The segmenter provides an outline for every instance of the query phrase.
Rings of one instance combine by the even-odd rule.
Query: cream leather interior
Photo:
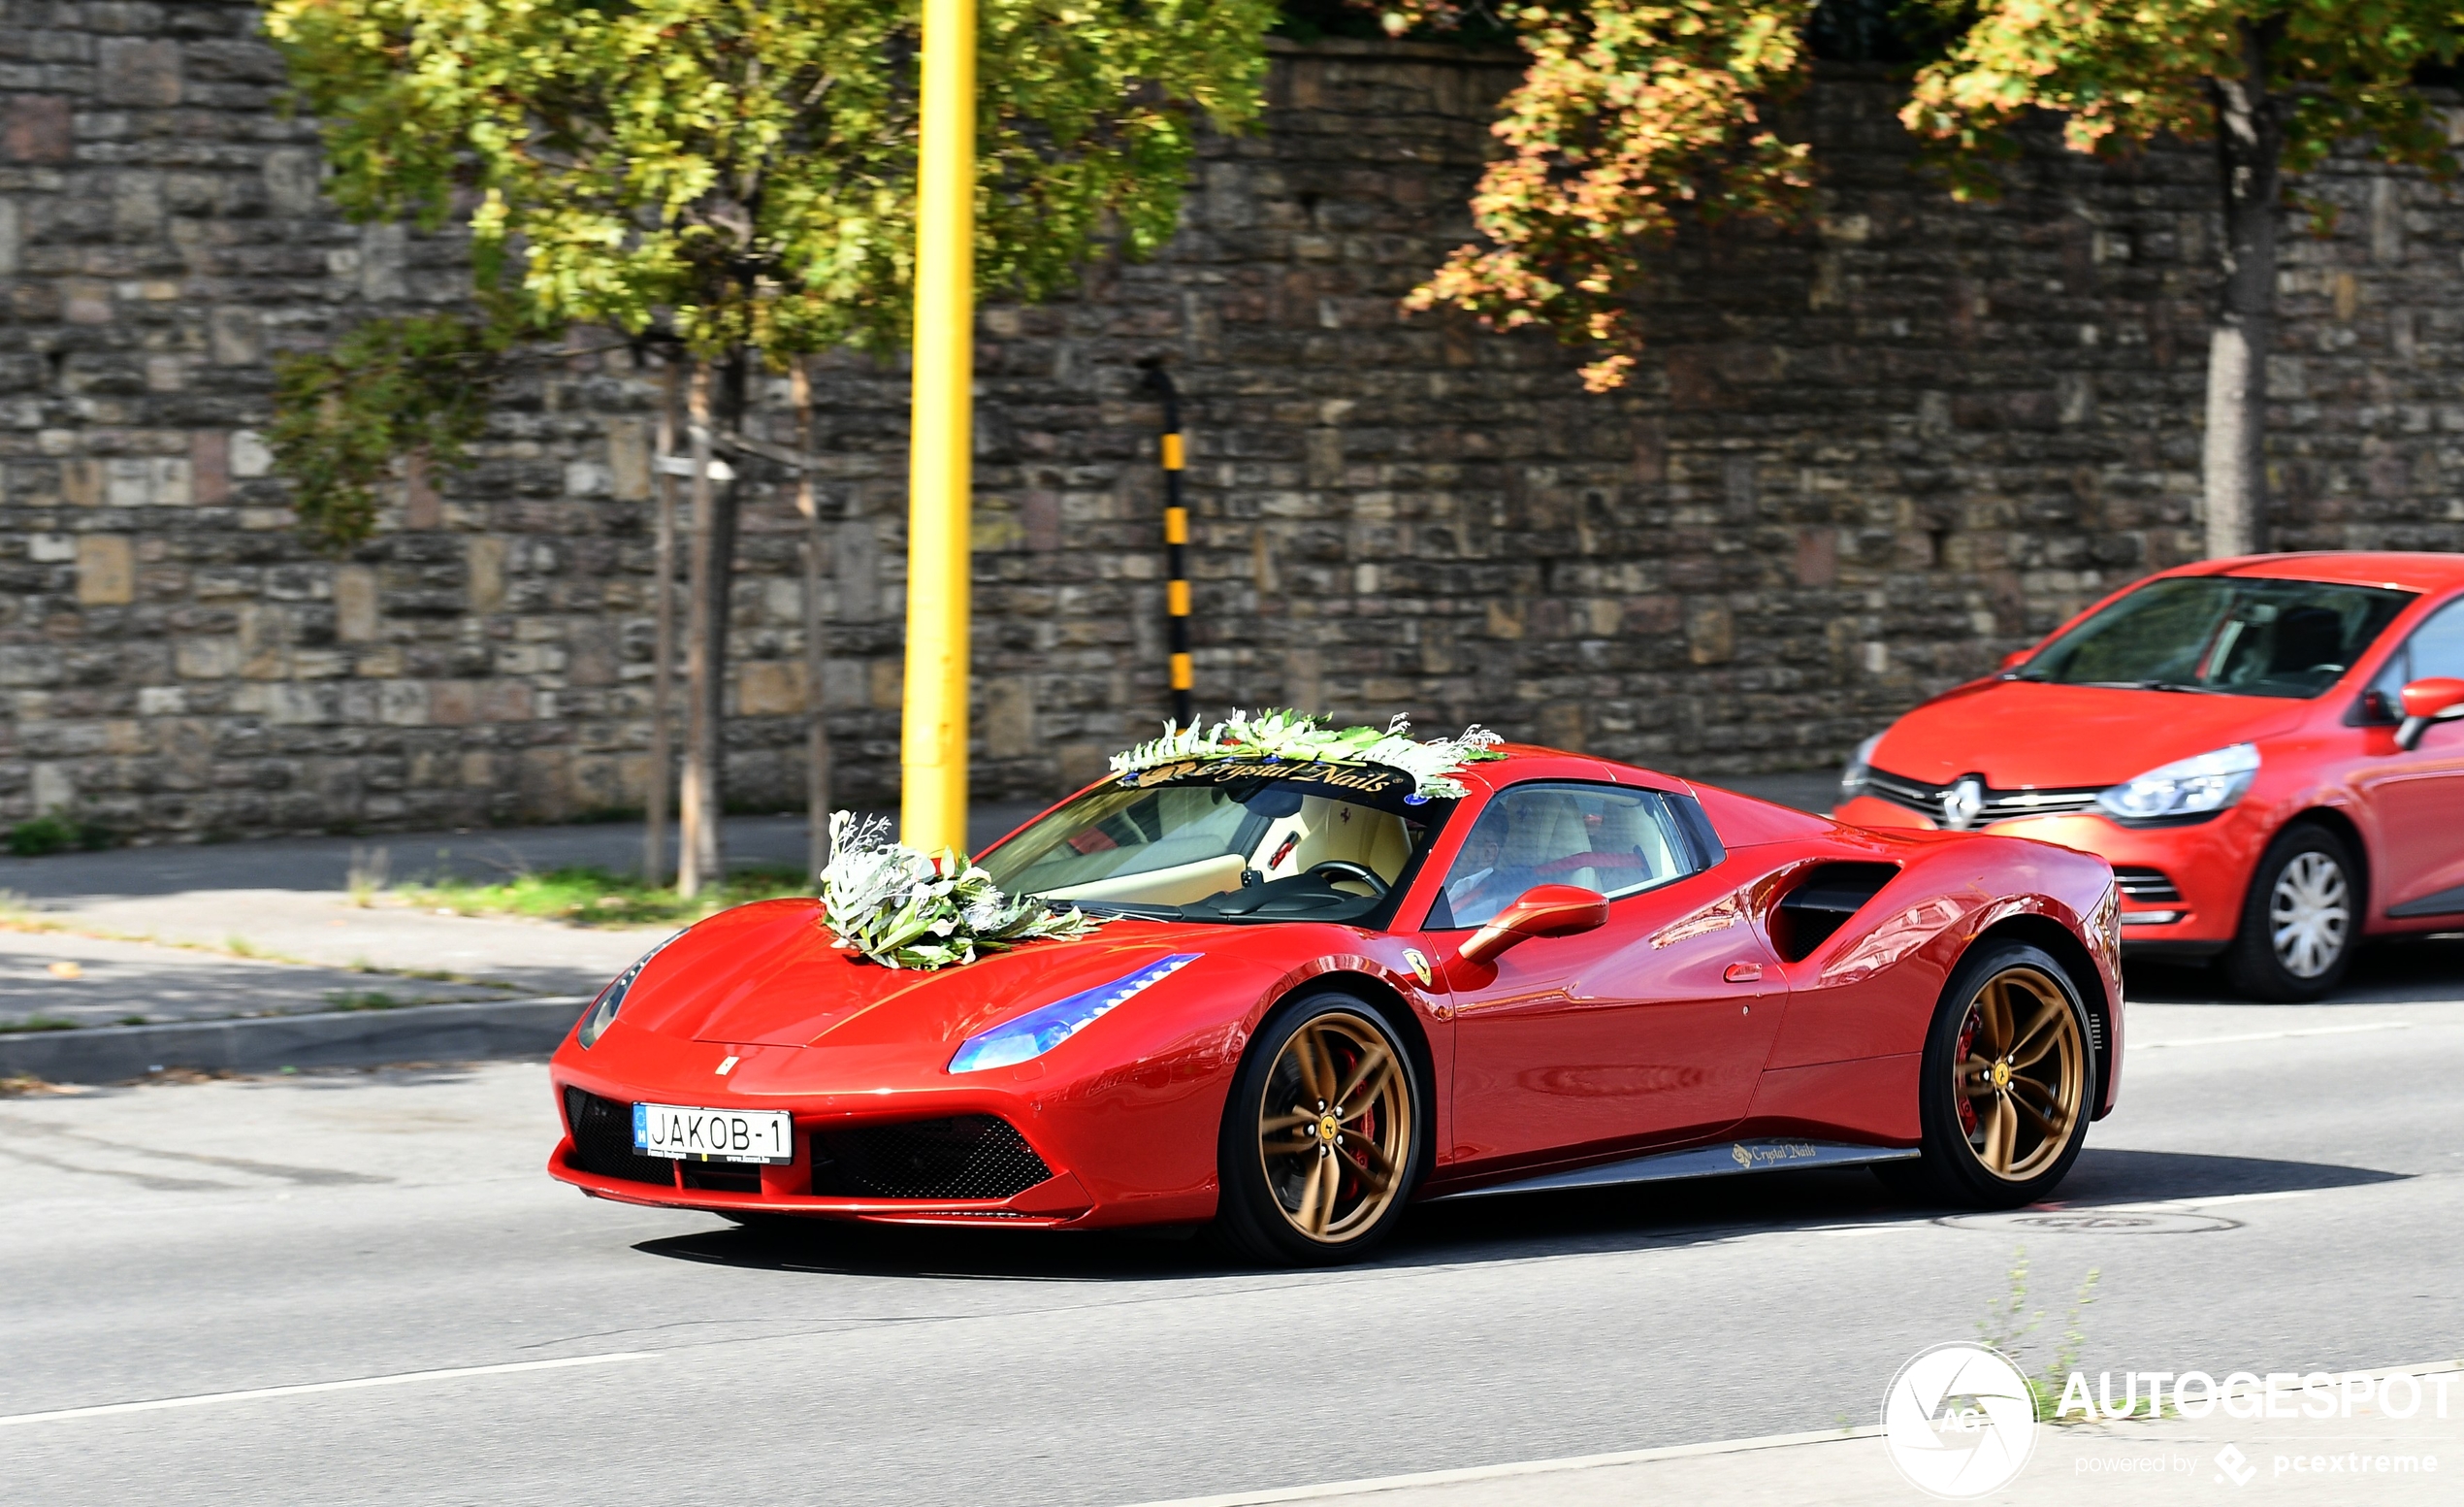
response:
[[[1190,903],[1240,887],[1245,861],[1240,854],[1224,854],[1197,862],[1117,876],[1040,892],[1047,899],[1060,901],[1112,901],[1178,905]]]
[[[1365,866],[1390,885],[1401,875],[1410,854],[1410,838],[1401,817],[1318,797],[1304,797],[1299,818],[1306,830],[1291,863],[1291,872],[1305,873],[1316,864],[1340,859]],[[1366,892],[1355,880],[1351,887]]]

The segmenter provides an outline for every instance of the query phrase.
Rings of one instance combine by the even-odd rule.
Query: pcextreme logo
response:
[[[2023,1372],[1998,1351],[1972,1343],[1953,1342],[1922,1351],[1899,1370],[1886,1393],[1881,1419],[1886,1450],[1902,1476],[1921,1491],[1940,1498],[1962,1499],[1983,1496],[2010,1483],[2024,1469],[2033,1450],[2038,1427],[2033,1397]]]

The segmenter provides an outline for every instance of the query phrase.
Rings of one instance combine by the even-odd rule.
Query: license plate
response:
[[[786,1163],[793,1161],[794,1140],[790,1114],[779,1111],[744,1111],[636,1103],[633,1110],[633,1143],[637,1152],[665,1159],[750,1163]]]

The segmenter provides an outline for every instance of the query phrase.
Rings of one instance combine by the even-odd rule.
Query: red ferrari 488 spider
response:
[[[2122,1044],[2116,888],[2102,859],[1994,835],[1867,831],[1594,757],[1508,745],[1439,783],[1374,762],[1247,757],[1199,758],[1110,777],[1032,820],[976,860],[1001,891],[1085,910],[1095,928],[932,970],[886,966],[838,943],[816,900],[761,901],[710,917],[655,951],[607,987],[551,1065],[566,1131],[549,1170],[596,1196],[724,1214],[1081,1228],[1203,1224],[1259,1261],[1319,1262],[1356,1256],[1392,1230],[1410,1201],[1867,1162],[1897,1189],[1968,1206],[2010,1206],[2040,1198],[2063,1177],[2115,1096]]]

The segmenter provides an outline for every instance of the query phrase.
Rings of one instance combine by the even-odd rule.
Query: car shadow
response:
[[[2327,1005],[2464,1001],[2464,936],[2436,935],[2377,941],[2358,951],[2347,975],[2333,994],[2317,1003]],[[2211,967],[2134,959],[2125,966],[2125,996],[2133,1003],[2196,1004],[2253,1004],[2234,997],[2218,972]]]
[[[1892,1195],[1863,1169],[1774,1171],[1758,1175],[1435,1202],[1412,1209],[1394,1238],[1371,1261],[1345,1270],[1374,1270],[1532,1260],[1713,1243],[1754,1234],[1855,1226],[1924,1223],[1958,1209],[1912,1204]],[[634,1250],[658,1258],[787,1273],[1010,1282],[1131,1282],[1277,1275],[1237,1261],[1186,1229],[1153,1234],[876,1226],[812,1221],[770,1227],[719,1229],[639,1242]],[[2090,1147],[2051,1202],[2065,1206],[2199,1199],[2356,1186],[2401,1179],[2404,1174],[2329,1163]]]
[[[2411,1175],[2356,1166],[2258,1158],[2090,1147],[2084,1152],[2050,1202],[2072,1205],[2149,1201],[2194,1201],[2253,1195],[2316,1191],[2404,1180]]]

